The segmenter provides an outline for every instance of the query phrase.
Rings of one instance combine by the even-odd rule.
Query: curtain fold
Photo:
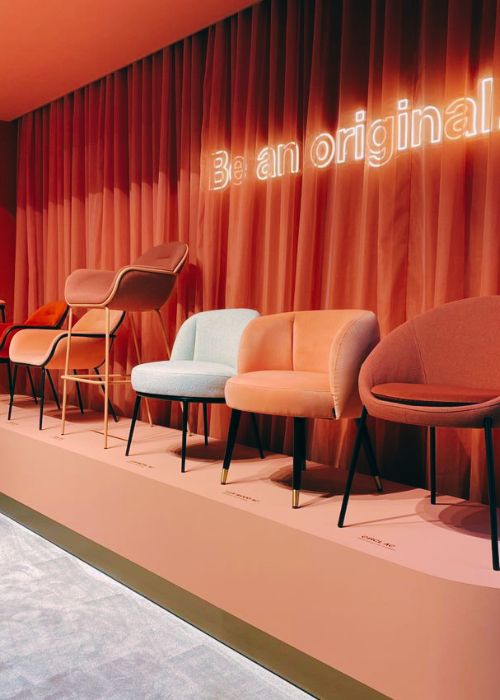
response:
[[[445,105],[457,97],[476,94],[478,79],[500,75],[500,13],[494,0],[265,0],[251,8],[21,118],[19,142],[15,316],[20,319],[40,304],[62,296],[66,275],[78,267],[117,269],[161,241],[181,239],[190,245],[189,262],[164,313],[172,340],[181,322],[192,312],[227,306],[249,306],[268,314],[287,310],[341,307],[367,308],[377,312],[383,334],[417,314],[442,303],[467,296],[499,293],[500,253],[498,191],[500,180],[500,135],[448,140],[397,154],[381,168],[371,167],[366,159],[319,169],[306,158],[314,136],[353,124],[355,110],[366,109],[368,121],[393,112],[399,99],[408,99],[412,105]],[[439,490],[476,499],[486,497],[481,440],[472,432],[439,431]],[[401,482],[426,484],[426,438],[421,429],[372,423],[383,474]],[[350,424],[316,421],[309,431],[309,456],[336,467],[347,465],[354,431]],[[255,154],[267,144],[297,142],[301,172],[262,181],[251,175]],[[217,192],[209,188],[212,154],[219,149],[247,157],[247,177]],[[139,317],[143,361],[163,358],[162,338],[153,316]],[[290,428],[283,419],[261,419],[266,447],[291,451]],[[114,360],[121,369],[129,369],[137,361],[125,328],[118,341]],[[225,437],[228,411],[222,407],[212,409],[212,434]],[[131,393],[122,387],[114,393],[121,410],[131,411]],[[159,418],[177,424],[179,412],[176,406],[157,408]],[[500,115],[500,86],[493,96],[496,115]],[[87,398],[97,406],[101,398],[90,393]]]

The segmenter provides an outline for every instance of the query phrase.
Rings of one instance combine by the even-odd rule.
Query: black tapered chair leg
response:
[[[26,367],[28,379],[30,384],[32,394],[35,404],[39,403],[38,402],[38,399],[36,393],[32,374],[30,366],[27,365]]]
[[[226,484],[228,473],[230,466],[240,420],[241,416],[241,411],[236,409],[232,409],[227,439],[226,448],[221,476],[221,483],[222,485]]]
[[[109,398],[108,403],[109,410],[112,415],[113,419],[115,423],[118,422],[118,418],[113,405],[110,398]],[[103,383],[101,380],[100,384],[103,394],[105,394],[105,388]],[[98,368],[94,368],[94,371],[97,376],[101,376]]]
[[[40,395],[39,418],[39,430],[42,430],[43,424],[43,415],[45,395],[45,386],[46,372],[45,368],[42,368],[41,382],[40,387]]]
[[[49,381],[49,384],[51,389],[52,395],[56,404],[58,410],[62,409],[61,408],[58,396],[53,380],[52,376],[49,370],[46,370],[47,377]]]
[[[356,466],[362,442],[362,438],[367,416],[367,412],[365,407],[363,407],[361,418],[359,420],[357,433],[354,447],[343,497],[341,509],[338,522],[338,527],[343,527],[354,475],[356,470]]]
[[[258,424],[256,416],[254,413],[250,413],[250,416],[253,428],[255,439],[261,460],[265,458],[265,455],[262,446]]]
[[[16,382],[17,378],[18,366],[16,363],[14,367],[12,379],[11,384],[10,398],[9,403],[8,416],[8,420],[11,420],[12,411],[15,392]]]
[[[302,473],[304,466],[306,447],[306,419],[301,417],[294,417],[293,450],[293,462],[292,485],[292,508],[299,508],[299,499],[301,484]]]
[[[492,555],[492,564],[495,571],[500,571],[498,539],[497,504],[496,503],[496,486],[492,432],[492,419],[487,417],[484,422],[485,441],[487,461],[488,491],[489,501],[490,526]]]
[[[436,505],[436,430],[434,426],[429,426],[430,450],[430,496],[431,504]]]
[[[187,434],[188,422],[189,402],[183,399],[182,404],[182,440],[181,463],[181,472],[184,473],[185,472],[186,450]]]
[[[208,410],[207,403],[203,401],[203,409],[204,431],[204,442],[207,447],[208,444]]]
[[[10,361],[7,361],[6,363],[7,369],[8,381],[9,393],[9,397],[12,392],[12,372],[11,368]]]
[[[138,416],[139,411],[142,397],[137,394],[134,406],[133,415],[128,438],[125,456],[129,456],[131,446],[134,432],[136,423]]]
[[[84,409],[83,404],[80,387],[78,381],[75,382],[76,386],[77,398],[79,406],[80,412],[83,416],[84,412]],[[73,373],[76,377],[77,373],[77,370],[73,368]]]
[[[366,423],[365,423],[362,429],[362,442],[365,453],[366,454],[370,470],[375,482],[376,488],[378,492],[382,492],[383,488],[380,473],[379,471],[375,453]],[[359,425],[360,418],[355,421]]]

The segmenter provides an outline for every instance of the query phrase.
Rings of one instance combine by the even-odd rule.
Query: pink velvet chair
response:
[[[435,451],[437,427],[480,428],[484,430],[486,450],[493,569],[499,570],[499,559],[495,477],[492,438],[492,428],[500,426],[500,296],[488,296],[461,300],[444,305],[404,323],[384,338],[372,352],[363,365],[359,379],[359,391],[364,407],[354,449],[338,524],[343,527],[351,487],[361,444],[361,431],[368,414],[385,420],[414,425],[428,426],[430,435],[430,475],[431,503],[436,504],[436,462]]]
[[[306,431],[306,418],[319,418],[331,420],[350,419],[358,420],[362,409],[357,387],[358,373],[362,363],[379,338],[378,322],[374,313],[366,310],[339,309],[331,310],[298,311],[259,317],[249,322],[242,335],[238,357],[238,374],[227,381],[225,388],[226,403],[232,410],[225,455],[220,483],[226,484],[238,427],[242,411],[294,418],[292,493],[292,508],[298,508],[302,471],[305,467]],[[362,429],[361,435],[378,491],[383,488],[368,433]]]

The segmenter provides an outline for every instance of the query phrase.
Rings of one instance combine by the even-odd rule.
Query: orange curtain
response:
[[[408,98],[412,104],[444,104],[457,97],[475,94],[477,80],[486,75],[500,76],[500,15],[496,2],[485,0],[344,0],[267,0],[20,119],[15,317],[21,318],[44,301],[61,297],[68,272],[79,267],[118,268],[158,242],[180,238],[190,245],[189,263],[165,312],[171,336],[190,312],[227,306],[248,306],[270,313],[293,309],[351,307],[374,309],[385,333],[412,316],[441,303],[466,296],[499,293],[500,238],[498,234],[500,169],[500,136],[444,142],[400,153],[382,168],[371,168],[365,160],[321,169],[303,166],[299,174],[261,181],[251,176],[218,192],[208,189],[210,154],[222,147],[234,154],[254,154],[264,145],[295,140],[304,148],[318,131],[334,132],[360,108],[366,108],[369,120],[393,111],[398,98]],[[440,491],[477,498],[485,496],[482,445],[474,432],[443,431],[438,436]],[[417,428],[372,424],[384,475],[403,482],[425,483],[426,436]],[[318,421],[309,430],[309,456],[329,464],[346,466],[352,444],[352,426]],[[261,421],[266,445],[274,450],[290,449],[290,432],[283,419]],[[141,320],[144,360],[162,357],[161,339],[152,319]],[[136,361],[123,333],[116,360],[125,368]],[[213,411],[212,434],[225,435],[227,408]],[[123,410],[129,411],[132,397],[125,390],[117,396]]]

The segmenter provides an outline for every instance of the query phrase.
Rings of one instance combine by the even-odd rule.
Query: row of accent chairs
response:
[[[364,447],[377,490],[383,489],[374,452],[366,426],[367,414],[394,422],[425,426],[429,428],[431,502],[436,503],[436,427],[483,428],[485,436],[493,569],[500,570],[492,431],[500,420],[500,378],[496,379],[500,296],[480,297],[449,303],[403,324],[379,342],[378,323],[373,312],[358,310],[301,311],[264,316],[250,309],[231,309],[198,313],[183,324],[177,336],[171,358],[160,309],[170,295],[187,256],[187,246],[178,242],[155,247],[133,264],[117,271],[79,270],[71,274],[66,283],[66,300],[69,306],[68,331],[60,331],[67,305],[50,330],[27,319],[30,330],[17,326],[8,340],[0,327],[0,353],[8,351],[15,366],[11,384],[10,418],[18,364],[43,368],[40,421],[43,414],[43,388],[46,373],[56,396],[49,370],[63,369],[63,433],[68,381],[100,384],[104,392],[105,447],[107,435],[110,384],[130,379],[110,374],[110,352],[113,340],[126,312],[153,310],[157,314],[165,342],[167,361],[142,364],[133,323],[132,330],[138,361],[132,372],[131,383],[137,394],[126,452],[128,456],[142,398],[178,400],[183,408],[181,471],[185,470],[189,403],[202,403],[207,441],[207,403],[225,403],[232,409],[221,481],[226,484],[241,413],[250,412],[260,453],[263,457],[255,413],[285,416],[294,418],[292,506],[298,508],[302,471],[305,466],[305,428],[307,418],[355,419],[358,429],[338,523],[343,527],[360,448]],[[73,324],[73,308],[92,308],[80,320]],[[95,375],[76,373],[82,366],[94,368]]]

